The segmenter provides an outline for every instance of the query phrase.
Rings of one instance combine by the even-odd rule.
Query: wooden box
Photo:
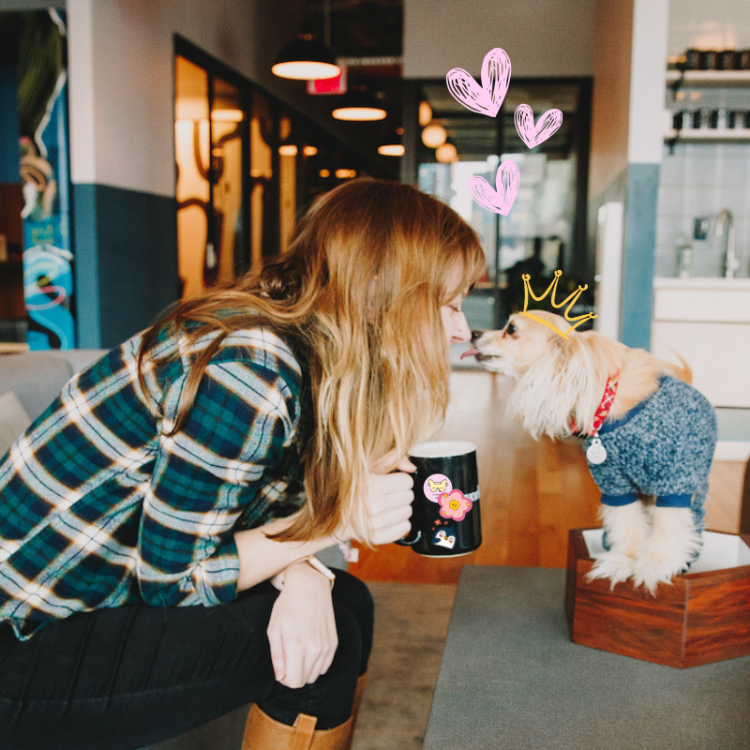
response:
[[[575,529],[570,531],[566,589],[566,611],[572,640],[576,643],[678,668],[691,667],[750,654],[750,534],[736,535],[704,532],[704,551],[689,572],[675,577],[670,585],[659,585],[655,597],[630,581],[616,584],[613,590],[609,580],[586,581],[585,577],[595,563],[591,554],[601,548],[601,529]]]

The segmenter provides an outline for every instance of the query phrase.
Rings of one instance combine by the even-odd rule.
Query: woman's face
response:
[[[458,262],[450,271],[446,280],[446,286],[452,296],[450,300],[440,308],[441,317],[448,345],[468,342],[471,338],[471,332],[461,307],[463,301],[468,293],[468,289],[458,290],[462,275],[462,267]]]

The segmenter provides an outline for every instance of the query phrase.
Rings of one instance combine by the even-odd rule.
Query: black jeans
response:
[[[317,716],[320,730],[340,725],[349,718],[358,677],[365,672],[372,644],[373,602],[364,583],[339,570],[333,594],[339,645],[331,668],[313,684],[292,691],[274,680],[266,631],[277,592],[268,582],[241,593],[233,603],[212,607],[182,607],[160,608],[136,605],[79,614],[47,625],[27,641],[18,641],[7,624],[0,627],[0,750],[132,750],[173,737],[253,701],[272,717],[291,726],[299,713]]]

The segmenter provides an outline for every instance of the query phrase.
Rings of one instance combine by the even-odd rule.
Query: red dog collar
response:
[[[614,400],[616,394],[619,376],[619,371],[610,376],[607,382],[603,396],[595,413],[594,420],[590,430],[578,434],[589,436],[595,436],[598,432],[608,415]],[[574,433],[578,433],[578,427],[574,418],[571,417],[570,426]]]

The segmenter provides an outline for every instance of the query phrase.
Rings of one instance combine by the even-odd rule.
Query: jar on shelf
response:
[[[726,107],[722,107],[711,111],[711,128],[723,130],[729,128],[729,111]]]
[[[677,265],[676,269],[678,278],[688,278],[692,275],[693,269],[693,260],[694,256],[692,246],[687,238],[687,235],[681,233],[676,250],[676,256]]]
[[[724,71],[736,69],[737,53],[735,49],[726,49],[718,53],[718,69]]]
[[[728,128],[736,130],[744,130],[750,127],[750,111],[739,109],[730,111],[729,116],[729,121]]]
[[[695,129],[710,129],[711,127],[712,110],[710,108],[704,107],[694,112],[694,120],[693,125]]]
[[[693,127],[693,123],[694,113],[689,110],[681,110],[674,113],[673,122],[673,129],[682,131],[691,130]]]
[[[685,70],[700,70],[700,50],[696,49],[687,49],[685,57]]]
[[[716,70],[718,65],[718,52],[715,50],[702,50],[700,53],[700,70]]]

